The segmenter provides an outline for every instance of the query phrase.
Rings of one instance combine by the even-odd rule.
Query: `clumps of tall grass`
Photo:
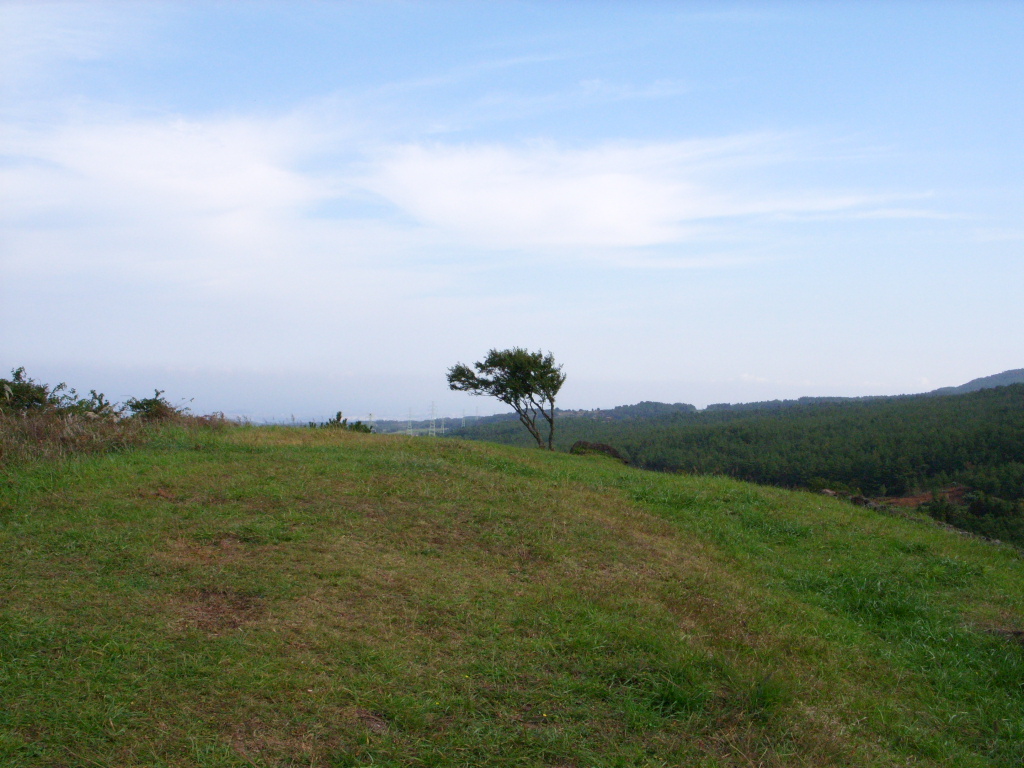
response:
[[[62,459],[74,454],[122,449],[142,442],[147,432],[146,425],[141,421],[129,419],[108,419],[90,420],[81,415],[51,411],[24,411],[15,413],[0,412],[0,466],[12,464],[33,459]]]
[[[188,408],[174,405],[165,399],[160,389],[149,398],[130,398],[122,405],[110,401],[101,393],[91,389],[88,397],[81,397],[63,382],[52,387],[26,376],[24,367],[13,369],[10,379],[0,379],[0,466],[36,459],[61,459],[76,454],[124,449],[145,442],[159,426],[170,424],[185,426],[215,428],[229,423],[223,414],[197,416],[190,413]]]

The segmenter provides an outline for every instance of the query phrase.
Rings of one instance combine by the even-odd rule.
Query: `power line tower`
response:
[[[408,428],[407,432],[409,436],[413,436],[413,417],[412,410],[410,407],[409,411],[408,422]]]
[[[431,404],[431,415],[429,431],[429,437],[436,437],[436,411],[435,404],[433,401]]]

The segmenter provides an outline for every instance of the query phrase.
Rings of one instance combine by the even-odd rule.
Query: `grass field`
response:
[[[819,496],[754,486],[726,479],[647,473],[604,459],[457,441],[290,428],[193,429],[169,426],[141,447],[62,460],[23,462],[0,473],[0,765],[7,766],[830,766],[1020,766],[1024,761],[1024,564],[1018,551]]]

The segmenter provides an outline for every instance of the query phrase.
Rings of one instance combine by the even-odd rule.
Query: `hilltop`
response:
[[[940,388],[929,393],[934,395],[961,394],[992,388],[1017,384],[1024,384],[1024,369],[1014,369],[997,374],[972,380],[960,386]]]
[[[752,485],[730,479],[650,473],[608,460],[479,443],[298,428],[167,428],[134,449],[8,467],[0,477],[0,687],[0,760],[4,765],[403,766],[1020,766],[1024,752],[1024,562],[1016,550],[951,533],[921,518],[892,516],[821,496]]]

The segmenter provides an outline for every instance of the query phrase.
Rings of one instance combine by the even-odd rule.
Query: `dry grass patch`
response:
[[[200,589],[187,591],[171,601],[172,609],[177,616],[176,625],[188,629],[196,629],[213,636],[237,630],[259,620],[265,613],[263,601],[258,597],[229,589]]]
[[[280,718],[280,722],[253,717],[229,727],[227,738],[233,750],[251,765],[293,765],[316,768],[325,768],[335,763],[334,759],[346,741],[344,734],[354,735],[359,729],[360,719],[348,708],[318,712],[319,717],[300,723],[289,722],[287,717]]]
[[[208,542],[199,542],[190,538],[178,538],[170,540],[165,548],[154,553],[155,558],[176,566],[202,567],[229,563],[250,554],[247,546],[234,534],[227,534]]]

